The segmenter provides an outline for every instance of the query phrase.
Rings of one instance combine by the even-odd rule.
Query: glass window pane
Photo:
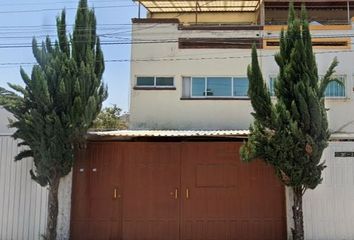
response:
[[[204,96],[205,88],[205,78],[195,77],[197,78],[192,78],[192,96]]]
[[[174,84],[174,78],[172,77],[156,77],[156,86],[173,86]]]
[[[154,86],[154,77],[137,77],[137,86]]]
[[[239,77],[241,78],[234,78],[234,83],[233,96],[237,96],[246,97],[248,96],[248,91],[249,83],[248,78],[244,77]]]
[[[232,86],[231,78],[229,77],[208,77],[207,80],[207,96],[232,96],[231,86]]]
[[[344,85],[337,82],[330,82],[327,87],[325,92],[325,96],[328,97],[345,97],[345,89]]]

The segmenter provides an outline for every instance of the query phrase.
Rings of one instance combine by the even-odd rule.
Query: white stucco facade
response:
[[[183,99],[186,91],[183,85],[183,77],[205,76],[209,77],[216,76],[246,77],[247,66],[250,62],[250,49],[180,49],[178,45],[178,38],[233,38],[238,37],[253,38],[259,36],[266,36],[274,39],[279,35],[279,31],[257,30],[179,30],[176,23],[155,24],[135,23],[132,30],[133,41],[151,41],[148,43],[134,44],[132,48],[131,80],[130,115],[130,129],[247,129],[252,121],[251,113],[252,109],[249,99],[236,100],[192,99]],[[336,70],[336,74],[345,76],[345,88],[346,94],[345,98],[331,99],[326,99],[326,105],[329,109],[328,114],[331,131],[354,132],[354,121],[353,82],[353,71],[352,61],[354,54],[351,50],[352,37],[348,48],[344,49],[329,48],[315,49],[316,56],[320,75],[324,75],[334,57],[338,58],[339,64]],[[135,90],[137,76],[167,76],[174,77],[175,90]],[[279,50],[263,48],[258,51],[260,63],[265,81],[269,81],[270,76],[276,76],[278,72],[278,67],[275,62],[273,55]],[[319,38],[323,36],[353,36],[354,31],[350,29],[344,30],[335,30],[316,30],[312,31],[313,38]],[[152,37],[157,43],[151,43]],[[348,111],[353,111],[353,114],[348,114]]]

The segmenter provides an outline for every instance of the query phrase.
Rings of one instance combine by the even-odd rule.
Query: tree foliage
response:
[[[97,130],[101,131],[106,130],[118,130],[127,129],[128,125],[127,119],[128,121],[128,116],[127,114],[123,115],[121,114],[122,110],[115,104],[111,107],[105,107],[98,115],[93,124],[92,129],[93,130]]]
[[[275,83],[275,91],[276,101],[273,103],[262,77],[255,46],[252,51],[252,62],[248,69],[248,76],[250,81],[249,94],[254,111],[254,122],[251,126],[249,140],[241,150],[241,156],[246,161],[261,159],[273,166],[278,177],[284,184],[291,187],[297,197],[301,197],[307,189],[314,189],[322,180],[321,172],[326,167],[321,160],[322,152],[327,146],[329,135],[327,117],[324,101],[324,92],[327,85],[332,79],[332,75],[337,64],[336,58],[332,63],[323,79],[319,80],[315,57],[312,48],[312,43],[305,8],[302,9],[301,19],[296,18],[294,7],[290,4],[288,27],[287,31],[282,30],[280,37],[280,52],[276,54],[275,60],[279,67],[279,74]],[[294,239],[303,239],[303,233],[299,233],[295,221]],[[299,216],[302,222],[302,212]]]
[[[16,128],[13,138],[22,140],[20,144],[27,147],[16,156],[15,160],[20,160],[29,157],[33,157],[35,167],[30,173],[33,179],[42,186],[49,185],[50,192],[49,201],[49,214],[48,221],[55,220],[54,224],[48,234],[49,239],[56,238],[50,231],[55,231],[57,212],[51,212],[51,207],[57,198],[55,191],[59,183],[59,179],[70,172],[74,162],[74,147],[84,141],[87,130],[100,111],[102,103],[107,97],[106,88],[102,82],[102,76],[104,69],[104,60],[99,39],[96,33],[96,21],[94,11],[89,9],[86,0],[80,0],[78,7],[72,38],[67,38],[65,10],[57,18],[57,28],[58,40],[53,42],[49,37],[39,46],[34,37],[32,44],[33,54],[37,62],[33,67],[31,75],[29,75],[21,68],[20,72],[24,83],[24,87],[8,83],[11,90],[0,88],[0,104],[15,116],[15,120],[10,123],[11,127]]]

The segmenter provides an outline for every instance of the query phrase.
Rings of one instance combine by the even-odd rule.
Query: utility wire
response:
[[[18,32],[2,32],[0,28],[0,38],[4,39],[9,38],[27,38],[25,37],[31,38],[37,35],[31,33],[33,33],[33,31],[30,33]],[[101,31],[106,30],[120,30],[122,31],[107,32],[99,34],[97,35],[100,36],[116,36],[114,35],[122,36],[122,34],[126,33],[124,27],[115,27],[117,28],[111,27],[113,28],[102,28]],[[337,34],[322,34],[312,35],[313,38],[331,38],[350,37],[354,37],[354,34],[341,34],[335,33]],[[156,35],[156,38],[165,35],[170,35],[174,34],[177,35],[176,32],[165,32],[159,33],[143,32],[138,35],[139,37]],[[278,36],[268,36],[263,38],[267,39],[275,39],[280,37]],[[89,28],[81,28],[83,29],[77,28],[82,31],[88,30],[86,31],[91,31],[91,29]],[[55,29],[52,30],[53,34],[48,36],[55,36],[54,31],[56,33]],[[142,29],[136,29],[141,31],[145,30],[147,30],[150,28],[146,28]],[[47,36],[48,34],[44,34],[40,35],[36,37]],[[74,29],[70,29],[66,31],[68,34],[69,32]],[[44,30],[37,30],[35,32],[41,32]],[[31,36],[28,36],[28,34],[31,34]],[[99,32],[100,28],[98,28]],[[129,32],[131,32],[130,29]],[[183,37],[183,35],[180,36]]]
[[[189,61],[193,61],[214,60],[219,60],[236,59],[251,58],[251,54],[248,55],[236,56],[211,57],[201,57],[197,58],[193,57],[185,58],[158,58],[136,59],[113,59],[105,60],[106,63],[114,63],[135,62],[168,62]],[[31,65],[38,64],[35,62],[17,62],[19,63],[14,62],[8,63],[0,63],[0,66],[15,66],[17,67],[23,65]],[[336,51],[325,51],[317,52],[313,53],[316,55],[323,54],[348,53],[354,52],[354,50],[340,50]],[[273,57],[276,55],[274,54],[260,54],[259,57],[262,58],[269,57]]]
[[[77,4],[77,1],[55,1],[37,2],[27,2],[27,1],[23,3],[10,3],[0,4],[0,7],[4,7],[21,6],[30,6],[42,5],[65,4]],[[101,0],[93,1],[95,0],[90,0],[89,3],[89,4],[96,3],[116,3],[117,1],[118,0]],[[132,0],[120,0],[118,1],[124,2],[132,2]]]
[[[76,7],[72,7],[70,8],[60,8],[62,9],[54,8],[45,8],[41,9],[23,10],[3,11],[0,11],[0,14],[19,13],[34,13],[48,11],[60,11],[64,9],[67,10],[76,10],[80,9]],[[99,6],[93,7],[93,9],[97,9],[116,8],[121,8],[136,7],[136,5],[113,5],[111,6]]]
[[[121,39],[125,41],[101,41],[101,45],[124,45],[147,44],[153,44],[174,43],[178,43],[179,39],[174,38],[168,39],[147,39],[131,40],[127,39]],[[237,44],[240,45],[249,45],[250,41],[242,40],[238,40],[235,37],[234,42],[218,40],[216,37],[212,42],[208,39],[203,39],[193,40],[193,38],[189,38],[194,41],[191,43],[209,43],[231,45]],[[3,48],[31,48],[33,45],[26,43],[0,43],[0,49]],[[338,39],[339,38],[353,38],[354,34],[340,34],[336,35],[324,35],[312,36],[313,39],[320,38],[318,39],[325,38],[330,38],[328,39],[334,38]],[[269,38],[264,39],[269,40],[280,39],[277,37],[273,37]],[[42,43],[38,43],[38,47],[40,47]],[[259,39],[258,38],[254,38],[255,42]],[[354,43],[350,43],[350,45],[354,45]],[[85,42],[84,40],[80,42]]]
[[[56,29],[57,25],[55,24],[44,24],[42,25],[5,25],[0,25],[0,29],[4,28],[7,29],[19,29],[17,28],[23,29],[23,28],[27,29],[28,28],[33,29],[46,27],[51,27],[54,29]],[[98,23],[97,26],[129,26],[134,25],[131,23]],[[73,26],[76,24],[66,24],[66,26]]]

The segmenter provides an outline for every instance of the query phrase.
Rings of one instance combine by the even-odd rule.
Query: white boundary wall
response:
[[[45,229],[47,213],[47,189],[41,187],[31,179],[29,172],[33,165],[33,161],[29,159],[14,162],[14,158],[19,151],[17,143],[11,136],[1,135],[0,138],[0,240],[39,240]]]
[[[334,157],[334,152],[354,152],[354,142],[330,142],[328,148],[324,151],[323,158],[326,162],[327,167],[324,171],[323,176],[323,183],[314,190],[308,190],[305,195],[303,203],[304,213],[305,240],[310,240],[353,240],[354,238],[354,157]],[[290,240],[291,233],[290,229],[292,222],[291,204],[292,200],[291,193],[287,192],[288,233]]]
[[[47,188],[43,188],[31,179],[29,172],[33,167],[33,161],[28,159],[15,162],[14,158],[20,149],[17,146],[17,141],[8,135],[0,135],[0,240],[39,240],[44,233],[46,228],[48,192]],[[72,172],[69,175],[62,179],[59,188],[59,210],[57,236],[57,240],[64,240],[69,239],[71,200],[71,192]]]
[[[11,136],[13,130],[7,127],[8,119],[11,115],[0,106],[0,240],[39,240],[45,232],[47,216],[47,210],[48,192],[47,188],[43,188],[31,179],[29,172],[34,166],[32,159],[28,159],[15,162],[14,158],[21,149],[17,145],[18,141],[14,140]],[[64,240],[69,239],[71,192],[72,173],[62,179],[59,188],[59,210],[57,236],[57,240]]]

